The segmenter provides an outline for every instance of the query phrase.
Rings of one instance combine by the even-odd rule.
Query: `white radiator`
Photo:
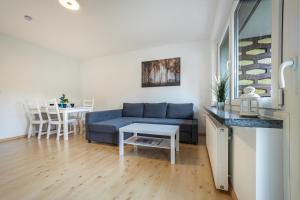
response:
[[[228,128],[220,123],[208,114],[206,117],[206,143],[210,160],[211,165],[214,179],[214,182],[217,189],[228,191]]]

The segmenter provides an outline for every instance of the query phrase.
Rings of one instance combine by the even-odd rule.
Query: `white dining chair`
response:
[[[29,138],[36,133],[34,129],[35,126],[38,126],[38,139],[40,139],[42,134],[46,134],[46,132],[42,132],[43,128],[43,126],[48,124],[49,122],[49,120],[44,117],[41,111],[41,107],[37,104],[36,105],[32,105],[28,104],[27,106],[26,104],[26,112],[29,119],[29,126],[28,133],[27,137]]]
[[[57,136],[56,138],[58,141],[63,134],[61,132],[63,124],[63,117],[60,113],[57,101],[56,99],[48,100],[46,110],[49,121],[49,123],[47,131],[47,139],[49,139],[51,134],[52,134],[51,130],[51,126],[56,126],[56,132]],[[71,118],[67,120],[69,125],[73,125],[73,130],[69,131],[69,133],[73,133],[76,134],[76,120],[75,118]]]
[[[84,100],[83,101],[82,107],[83,105],[83,107],[87,107],[90,108],[91,113],[92,112],[94,108],[94,99],[86,99]],[[85,113],[81,113],[78,120],[79,120],[80,129],[80,133],[83,133],[85,125],[85,117],[86,113],[84,112]]]
[[[86,99],[84,100],[83,101],[83,107],[88,107],[92,109],[91,111],[93,111],[94,105],[94,99]]]

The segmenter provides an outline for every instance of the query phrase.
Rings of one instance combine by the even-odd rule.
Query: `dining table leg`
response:
[[[64,136],[64,140],[68,140],[68,113],[69,112],[65,111],[63,113],[63,118],[64,130],[63,128],[64,132],[64,134],[63,132]]]

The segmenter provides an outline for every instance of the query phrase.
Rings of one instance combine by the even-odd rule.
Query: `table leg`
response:
[[[119,155],[122,156],[124,155],[124,132],[120,131],[119,132]]]
[[[79,127],[80,131],[79,129],[81,136],[83,133],[83,128],[84,128],[82,116],[81,115],[79,122]],[[82,114],[83,116],[83,113]]]
[[[176,151],[179,151],[180,135],[179,129],[178,131],[177,129],[176,136]]]
[[[136,153],[137,149],[137,145],[134,145],[134,150]],[[135,131],[134,136],[135,137],[137,137],[137,133]]]
[[[171,164],[175,164],[175,135],[171,135]]]
[[[64,111],[63,116],[64,131],[63,135],[64,133],[64,140],[68,140],[68,112]]]

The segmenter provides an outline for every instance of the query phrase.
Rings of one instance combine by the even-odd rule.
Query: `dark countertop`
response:
[[[249,127],[260,128],[273,128],[282,129],[283,127],[283,120],[263,117],[244,117],[240,116],[238,112],[229,110],[222,111],[217,109],[216,107],[204,107],[205,110],[210,114],[218,121],[223,124],[227,126]]]

